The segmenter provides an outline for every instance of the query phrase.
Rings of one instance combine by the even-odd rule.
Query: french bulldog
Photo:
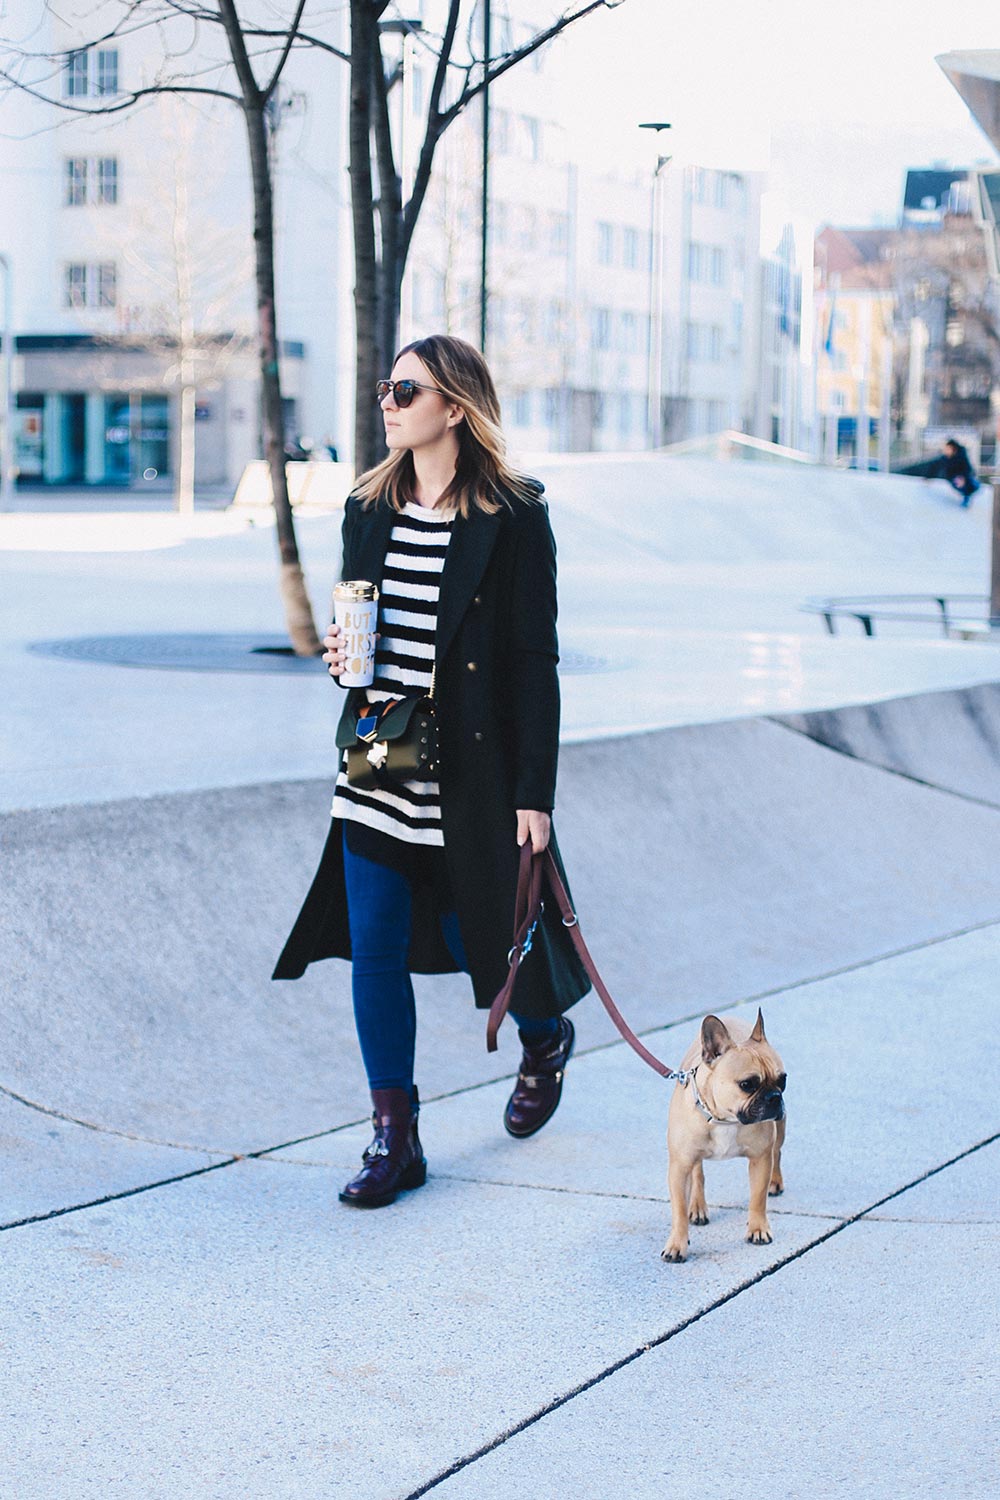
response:
[[[712,1014],[704,1017],[699,1035],[680,1064],[689,1077],[676,1085],[670,1104],[668,1128],[669,1186],[672,1216],[671,1231],[661,1257],[668,1262],[683,1262],[688,1254],[689,1224],[707,1224],[703,1160],[742,1156],[748,1158],[750,1191],[747,1240],[755,1244],[770,1244],[772,1239],[765,1201],[784,1192],[780,1157],[786,1129],[783,1093],[787,1082],[782,1061],[765,1037],[761,1011],[753,1028],[734,1018],[727,1024]]]

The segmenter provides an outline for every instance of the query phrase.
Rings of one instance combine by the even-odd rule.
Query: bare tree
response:
[[[346,53],[318,32],[303,27],[307,0],[294,0],[289,19],[274,5],[256,5],[252,21],[239,15],[235,0],[116,0],[121,15],[113,28],[77,44],[74,51],[155,26],[164,33],[164,63],[153,82],[104,100],[81,102],[54,96],[51,75],[38,79],[24,65],[41,62],[60,74],[71,54],[32,54],[8,47],[0,78],[57,108],[79,113],[117,114],[157,95],[179,93],[225,99],[243,111],[253,186],[255,260],[265,449],[271,478],[281,562],[281,585],[290,636],[297,653],[309,654],[320,650],[301,570],[286,482],[275,290],[273,189],[270,148],[278,86],[293,50],[319,49],[350,68],[349,152],[355,267],[356,358],[355,462],[362,470],[376,462],[383,445],[371,392],[390,361],[396,345],[402,280],[415,230],[430,184],[437,146],[446,130],[491,84],[590,13],[620,5],[624,0],[578,0],[521,43],[484,57],[474,0],[442,0],[443,28],[437,37],[420,30],[421,43],[433,58],[433,73],[413,180],[405,197],[393,132],[391,95],[400,78],[400,67],[386,67],[380,24],[391,0],[350,0],[350,50]],[[227,68],[207,63],[195,44],[172,54],[166,39],[169,28],[183,18],[195,28],[221,28],[226,42]],[[401,20],[395,29],[417,31]]]
[[[177,391],[179,414],[174,497],[177,510],[188,514],[194,510],[198,394],[217,388],[235,363],[245,364],[253,358],[253,330],[246,290],[253,280],[253,257],[245,237],[231,224],[223,224],[200,211],[196,231],[191,210],[192,187],[207,201],[219,189],[219,173],[198,146],[200,121],[189,102],[179,95],[161,102],[168,106],[163,123],[171,145],[169,162],[144,187],[141,198],[128,198],[117,242],[118,253],[132,272],[126,284],[137,289],[119,313],[119,332],[98,339],[105,349],[132,351],[143,364],[142,373],[129,373],[130,389],[156,391],[166,387]],[[91,365],[90,378],[114,390],[119,383],[114,372],[107,373],[98,360]]]
[[[398,168],[399,152],[393,136],[390,96],[400,77],[399,67],[387,68],[379,23],[390,0],[350,0],[351,28],[350,166],[355,253],[356,373],[355,448],[358,468],[374,464],[383,446],[371,393],[376,380],[388,367],[396,347],[402,281],[413,237],[427,194],[439,142],[447,129],[488,86],[590,13],[620,5],[624,0],[590,0],[564,9],[550,24],[537,30],[520,45],[486,58],[476,31],[475,6],[459,0],[446,0],[442,32],[436,39],[420,31],[420,41],[433,58],[433,77],[422,124],[422,138],[413,181],[407,198]]]

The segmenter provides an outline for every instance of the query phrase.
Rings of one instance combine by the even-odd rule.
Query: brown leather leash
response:
[[[690,1076],[687,1071],[671,1069],[646,1048],[628,1025],[609,993],[587,948],[574,911],[550,849],[536,855],[533,851],[529,839],[521,848],[515,910],[514,940],[508,955],[509,973],[490,1010],[487,1026],[487,1051],[497,1050],[497,1033],[510,1004],[519,966],[531,949],[535,930],[542,911],[542,885],[544,876],[560,910],[562,919],[585,969],[609,1015],[624,1040],[648,1065],[664,1078],[686,1084]]]

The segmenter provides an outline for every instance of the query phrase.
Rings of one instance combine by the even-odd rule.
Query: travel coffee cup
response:
[[[344,687],[362,687],[371,685],[374,678],[374,665],[378,604],[378,589],[373,583],[365,581],[345,581],[336,585],[333,595],[334,621],[340,628],[346,659],[344,670],[337,681]]]

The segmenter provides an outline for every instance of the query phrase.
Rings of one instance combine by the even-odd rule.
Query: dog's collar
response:
[[[703,1100],[699,1091],[696,1078],[697,1065],[687,1073],[685,1083],[690,1083],[693,1102],[697,1108],[710,1123],[738,1125],[739,1121],[735,1119],[724,1119],[713,1114]]]

